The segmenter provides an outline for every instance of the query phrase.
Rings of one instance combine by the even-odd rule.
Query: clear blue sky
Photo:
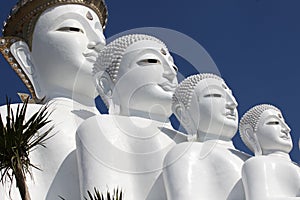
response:
[[[239,104],[238,110],[240,116],[254,105],[262,103],[272,103],[281,109],[286,120],[292,130],[292,135],[294,142],[294,148],[291,154],[293,160],[299,163],[300,157],[298,146],[298,141],[300,134],[300,92],[299,88],[300,62],[300,11],[300,0],[248,0],[244,1],[236,0],[188,0],[184,2],[177,0],[135,0],[119,1],[107,0],[109,12],[109,19],[105,34],[108,37],[129,29],[141,27],[162,27],[172,29],[184,33],[197,41],[203,46],[213,59],[226,82],[232,89]],[[0,105],[5,104],[5,95],[11,97],[14,102],[19,102],[16,92],[27,91],[19,79],[1,57],[0,62]],[[195,73],[189,64],[179,57],[175,55],[175,61],[179,67],[179,71],[186,76]],[[4,21],[11,7],[15,4],[16,0],[2,0],[0,11],[0,21]],[[250,151],[241,143],[238,133],[234,139],[235,146],[246,152]]]

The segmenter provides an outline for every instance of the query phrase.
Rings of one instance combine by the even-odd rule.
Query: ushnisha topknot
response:
[[[176,89],[172,99],[173,103],[173,105],[180,103],[181,104],[185,107],[186,110],[188,110],[190,106],[192,96],[194,92],[194,90],[197,84],[201,81],[208,78],[211,78],[219,80],[225,83],[223,79],[220,77],[214,74],[208,73],[200,73],[202,74],[198,74],[190,76],[182,81],[178,86]]]
[[[250,143],[245,135],[245,127],[246,125],[250,125],[252,128],[254,132],[256,132],[258,127],[257,126],[263,112],[270,109],[277,111],[281,113],[281,111],[276,107],[272,105],[268,104],[261,104],[253,107],[246,112],[241,119],[239,125],[239,130],[241,138],[245,145],[252,151],[254,151]]]
[[[92,9],[98,16],[104,29],[106,24],[108,15],[106,6],[104,0],[20,0],[12,9],[10,14],[4,24],[2,32],[3,32],[3,36],[8,37],[16,37],[21,39],[25,41],[28,45],[31,50],[32,44],[32,38],[35,25],[40,15],[46,10],[52,7],[61,5],[72,4],[76,4],[83,5]]]
[[[97,60],[97,66],[96,64],[93,70],[94,74],[97,74],[98,72],[102,72],[105,70],[109,75],[112,81],[115,82],[117,81],[118,74],[122,58],[127,48],[131,45],[137,42],[142,41],[153,41],[158,43],[164,46],[165,50],[167,50],[167,48],[165,44],[160,40],[159,39],[149,35],[141,34],[129,34],[131,35],[126,35],[118,38],[113,41],[106,46],[105,47],[101,52]]]

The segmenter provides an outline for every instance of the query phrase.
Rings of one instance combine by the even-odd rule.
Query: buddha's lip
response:
[[[228,111],[225,113],[226,118],[236,120],[236,114],[234,112]]]
[[[281,135],[280,138],[286,139],[290,139],[290,138],[289,134],[288,136],[289,132],[282,130],[281,132],[285,134],[283,135]]]
[[[177,84],[173,84],[167,81],[166,82],[158,84],[158,86],[159,86],[166,91],[170,91],[174,92],[177,87]]]
[[[87,52],[84,52],[83,55],[87,60],[94,62],[96,62],[98,55],[95,51],[91,51]]]
[[[280,137],[280,138],[288,140],[289,138],[290,140],[290,137],[285,135],[281,136]]]

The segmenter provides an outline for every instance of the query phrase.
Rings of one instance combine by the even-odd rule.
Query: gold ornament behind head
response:
[[[104,29],[107,21],[107,9],[104,0],[19,0],[19,2],[15,5],[11,11],[11,13],[4,24],[3,32],[3,36],[12,36],[20,38],[24,40],[28,45],[31,50],[32,45],[32,41],[33,31],[36,23],[40,15],[47,9],[56,6],[68,4],[78,4],[83,5],[90,8],[96,12]]]

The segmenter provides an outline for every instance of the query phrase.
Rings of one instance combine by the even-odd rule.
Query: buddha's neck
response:
[[[209,144],[210,143],[217,144],[215,145],[222,146],[228,148],[235,149],[235,148],[231,139],[231,138],[226,137],[218,135],[203,133],[199,133],[198,131],[198,141],[201,142]]]
[[[158,114],[152,113],[141,111],[131,109],[126,111],[125,111],[121,109],[119,115],[126,116],[134,116],[143,118],[160,122],[163,122],[168,123],[169,121],[169,116],[164,115],[162,114]]]
[[[267,150],[263,152],[263,155],[268,155],[266,156],[281,158],[285,159],[289,161],[291,161],[291,159],[288,153],[280,151],[267,151]]]
[[[226,137],[222,135],[218,135],[206,133],[200,132],[198,130],[197,136],[198,134],[198,140],[202,142],[213,140],[214,141],[218,140],[219,141],[231,143],[230,142],[232,143],[231,138]]]
[[[95,99],[97,95],[95,88],[93,85],[86,84],[86,89],[82,89],[82,88],[77,89],[75,82],[73,88],[55,87],[55,86],[47,88],[47,94],[45,94],[47,100],[49,101],[55,99],[68,99],[72,101],[87,107],[95,107]]]

